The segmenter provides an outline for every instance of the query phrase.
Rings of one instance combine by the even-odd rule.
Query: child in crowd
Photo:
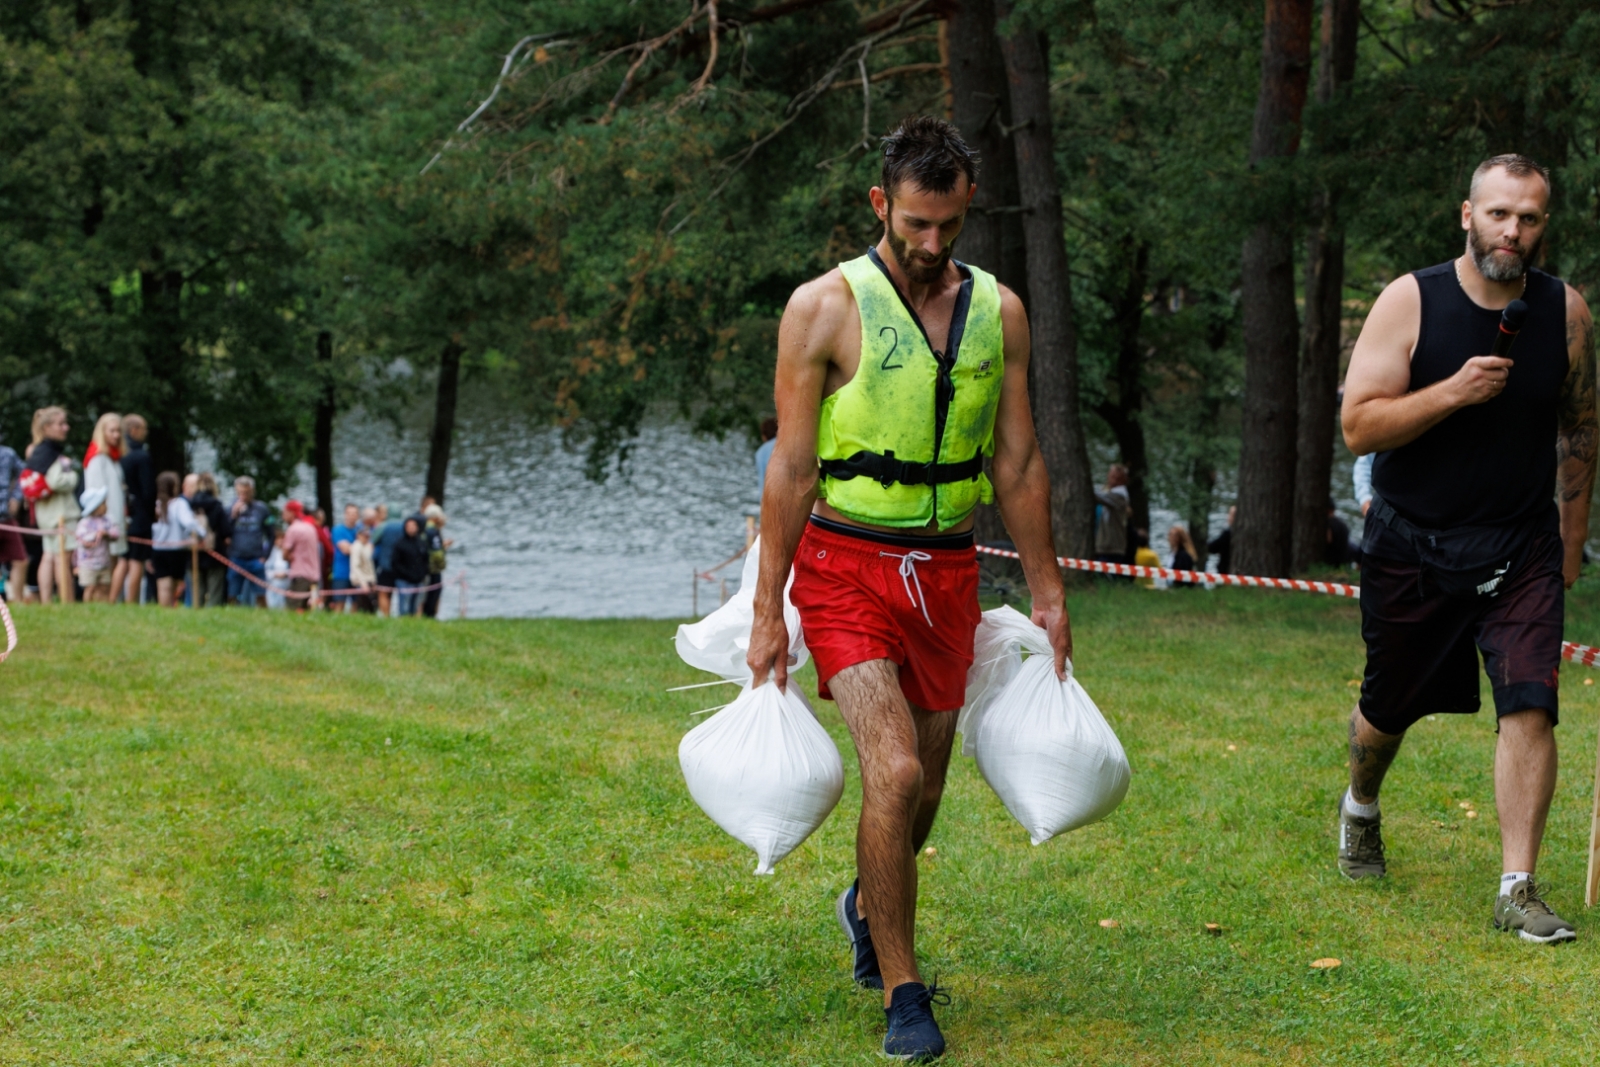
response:
[[[274,530],[272,549],[267,560],[265,570],[270,586],[266,594],[268,608],[278,610],[285,609],[287,601],[284,592],[289,588],[289,564],[283,553],[284,531],[279,528]]]
[[[84,588],[86,602],[101,601],[111,601],[111,544],[122,537],[122,530],[107,518],[107,489],[97,486],[84,490],[81,500],[83,515],[76,524],[74,535],[78,545],[74,561],[79,584]]]
[[[359,523],[356,527],[355,539],[351,544],[349,554],[349,578],[351,586],[364,592],[353,597],[355,610],[370,614],[373,610],[372,590],[377,583],[370,527]]]

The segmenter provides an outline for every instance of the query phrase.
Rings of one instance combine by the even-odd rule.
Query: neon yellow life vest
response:
[[[855,297],[862,325],[861,359],[853,379],[821,403],[817,446],[821,472],[820,495],[836,510],[855,521],[889,527],[920,528],[937,519],[937,529],[950,529],[968,516],[979,502],[993,502],[993,489],[982,469],[983,456],[993,455],[993,432],[1004,370],[999,290],[993,275],[961,264],[966,276],[957,297],[945,354],[933,351],[921,323],[892,280],[874,249],[866,255],[839,265]]]

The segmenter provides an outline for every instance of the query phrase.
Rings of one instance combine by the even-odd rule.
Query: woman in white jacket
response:
[[[108,546],[113,562],[111,589],[115,592],[123,588],[127,567],[127,513],[125,483],[120,461],[122,453],[122,436],[121,415],[114,413],[105,413],[97,421],[90,445],[84,459],[84,491],[101,488],[106,491],[106,519],[122,534]]]
[[[75,587],[67,561],[78,546],[73,532],[81,515],[77,500],[79,473],[63,448],[69,429],[67,414],[63,408],[51,406],[35,411],[32,426],[33,442],[28,451],[23,476],[34,486],[34,494],[24,484],[24,493],[33,503],[35,523],[42,535],[42,556],[38,572],[41,603],[49,603],[53,592],[58,592],[63,604],[75,600]]]

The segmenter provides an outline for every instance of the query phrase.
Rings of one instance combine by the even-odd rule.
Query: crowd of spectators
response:
[[[0,531],[0,590],[9,604],[83,600],[130,604],[257,607],[437,617],[450,540],[443,535],[448,518],[435,500],[425,497],[416,513],[393,517],[384,503],[364,508],[348,503],[337,525],[321,509],[309,510],[292,498],[276,509],[257,498],[254,480],[245,475],[234,480],[232,501],[225,501],[213,472],[157,471],[145,444],[147,424],[139,415],[102,414],[81,463],[67,454],[68,414],[60,407],[44,407],[34,414],[31,442],[22,456],[0,441],[0,493],[6,505]]]

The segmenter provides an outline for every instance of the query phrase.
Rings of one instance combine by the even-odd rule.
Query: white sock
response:
[[[1509,896],[1513,887],[1517,882],[1526,880],[1530,882],[1532,877],[1530,872],[1506,872],[1501,875],[1499,885],[1499,896]]]
[[[1348,789],[1343,801],[1345,811],[1354,816],[1367,819],[1374,819],[1379,817],[1379,803],[1376,799],[1370,804],[1363,804],[1356,802]]]

